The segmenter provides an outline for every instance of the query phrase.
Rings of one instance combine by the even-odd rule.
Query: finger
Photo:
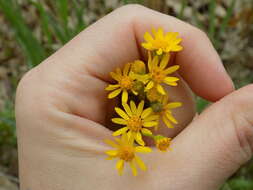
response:
[[[55,54],[59,57],[65,57],[65,59],[60,61],[60,65],[66,63],[72,67],[78,65],[80,69],[85,69],[94,76],[108,81],[108,73],[116,68],[126,63],[142,57],[146,52],[139,46],[143,39],[143,35],[145,31],[150,31],[151,27],[162,27],[167,31],[178,31],[183,39],[183,44],[184,50],[176,55],[176,63],[181,65],[181,74],[186,81],[197,94],[209,100],[214,101],[219,99],[233,90],[233,86],[231,81],[224,69],[219,57],[205,34],[199,30],[173,17],[168,16],[137,5],[129,5],[119,9],[106,16],[85,30],[68,44],[60,51]]]
[[[171,173],[176,172],[183,176],[189,173],[184,179],[192,189],[198,190],[203,189],[207,190],[216,189],[242,165],[248,161],[252,157],[253,149],[253,102],[252,98],[253,90],[253,85],[249,85],[235,92],[209,107],[206,111],[193,121],[193,123],[177,136],[173,142],[172,150],[169,155],[169,159],[167,162],[174,162],[173,164],[169,164],[168,166]],[[186,187],[182,186],[178,189],[186,189]]]

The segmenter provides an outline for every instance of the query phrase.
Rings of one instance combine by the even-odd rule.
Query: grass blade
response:
[[[51,46],[52,44],[52,33],[50,32],[49,23],[50,22],[46,12],[44,8],[40,2],[31,1],[32,4],[37,8],[40,15],[41,22],[42,24],[42,28],[43,32],[47,38],[48,45]]]
[[[208,34],[212,42],[215,44],[215,20],[216,20],[215,17],[216,4],[216,0],[211,0],[209,4],[209,9],[208,7],[209,13],[209,23]]]
[[[226,30],[228,26],[229,21],[232,16],[236,1],[237,0],[231,0],[231,2],[226,12],[226,16],[223,18],[219,32],[219,35],[217,36],[221,36]],[[220,38],[217,42],[217,46],[219,49],[220,45]]]
[[[223,19],[220,29],[220,33],[226,32],[225,31],[228,25],[228,23],[233,13],[234,8],[236,1],[237,0],[232,0],[230,5],[227,10],[226,15]]]
[[[56,4],[57,15],[59,16],[61,24],[62,24],[62,27],[65,33],[65,36],[69,39],[71,38],[71,34],[72,32],[68,26],[68,0],[57,0],[55,4]]]
[[[77,23],[76,28],[74,34],[74,35],[80,32],[85,28],[87,27],[87,23],[84,21],[83,16],[85,13],[85,3],[80,4],[82,5],[78,4],[79,3],[75,0],[73,0],[73,4],[75,11],[75,12],[77,19]]]

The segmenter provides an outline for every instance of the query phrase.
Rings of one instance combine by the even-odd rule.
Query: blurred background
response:
[[[18,176],[17,147],[14,108],[15,91],[19,81],[23,74],[49,56],[81,31],[100,18],[122,5],[132,3],[138,3],[163,13],[175,16],[196,26],[206,32],[220,55],[226,68],[233,80],[237,88],[253,82],[253,0],[52,0],[0,0],[0,190],[18,190]],[[253,190],[253,159],[242,168],[224,184],[221,190]],[[196,96],[197,101],[196,105],[199,113],[210,103]]]

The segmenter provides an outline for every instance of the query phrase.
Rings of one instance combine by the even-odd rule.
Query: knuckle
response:
[[[192,31],[191,31],[193,35],[198,36],[198,38],[206,40],[209,40],[209,38],[207,34],[205,34],[207,33],[202,30],[198,28],[194,27],[192,27]]]
[[[147,8],[141,5],[137,4],[127,4],[129,5],[125,5],[115,10],[114,13],[119,15],[123,21],[124,20],[126,22],[134,22],[135,19],[139,19],[137,18],[143,13],[144,13],[145,10],[147,10]]]
[[[143,6],[138,4],[127,4],[129,5],[125,5],[117,9],[116,11],[119,11],[125,13],[129,13],[127,14],[137,11],[141,11],[145,9],[147,9]]]
[[[36,70],[34,67],[33,69],[32,69],[25,73],[19,82],[17,88],[16,95],[18,98],[20,94],[21,96],[25,91],[26,93],[27,88],[29,88],[30,87],[32,82],[34,81]]]

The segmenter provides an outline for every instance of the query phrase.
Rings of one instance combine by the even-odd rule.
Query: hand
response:
[[[253,144],[253,86],[249,85],[233,93],[233,85],[229,77],[226,73],[218,56],[205,34],[199,30],[175,18],[135,5],[129,5],[121,8],[106,16],[85,30],[61,49],[38,66],[27,73],[20,83],[17,91],[16,108],[20,169],[21,190],[111,190],[118,189],[195,190],[209,190],[218,189],[222,183],[252,156]],[[142,157],[148,167],[148,172],[140,172],[137,177],[133,177],[130,171],[126,170],[123,176],[118,176],[115,167],[115,161],[106,161],[104,151],[110,149],[102,140],[111,138],[111,132],[108,128],[107,118],[111,103],[107,98],[104,89],[110,79],[108,73],[116,68],[136,59],[146,59],[146,52],[138,44],[143,41],[144,32],[161,25],[166,31],[172,30],[179,32],[182,38],[184,50],[174,57],[174,63],[181,65],[180,75],[196,94],[211,101],[217,101],[187,126],[194,116],[194,105],[189,90],[183,81],[178,88],[173,88],[174,100],[183,101],[184,106],[178,110],[175,117],[182,123],[173,130],[162,132],[174,137],[172,144],[172,151],[165,153],[155,152]]]

